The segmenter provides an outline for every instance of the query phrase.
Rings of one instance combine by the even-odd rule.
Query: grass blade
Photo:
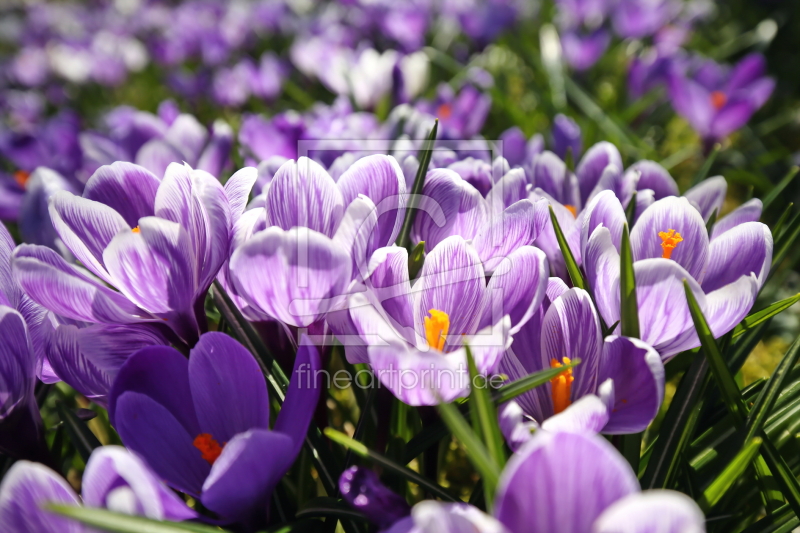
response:
[[[404,466],[398,464],[378,453],[368,449],[364,444],[355,440],[340,432],[329,427],[324,429],[324,434],[331,440],[351,450],[357,455],[363,458],[368,459],[386,469],[391,471],[416,484],[428,491],[432,494],[446,501],[453,502],[458,501],[442,487],[433,481]]]
[[[568,369],[573,368],[582,361],[578,358],[571,360],[570,364],[564,365],[560,367],[543,370],[529,375],[505,385],[498,389],[493,398],[496,404],[504,403],[532,389],[548,382],[558,375]]]
[[[763,197],[762,201],[763,211],[765,212],[780,195],[784,190],[794,179],[800,169],[797,165],[790,168],[790,169],[782,180],[767,194]]]
[[[621,309],[620,324],[621,332],[623,336],[638,338],[640,333],[638,314],[638,305],[632,255],[628,227],[626,223],[623,227],[621,242],[620,261],[620,305]]]
[[[789,202],[786,208],[773,226],[772,231],[773,241],[777,241],[782,234],[781,231],[785,223],[791,215],[794,206],[793,202]]]
[[[776,269],[791,250],[795,249],[795,243],[800,235],[800,212],[792,218],[784,232],[774,245],[774,251],[770,275]]]
[[[634,191],[627,207],[625,211],[627,223],[627,227],[632,227],[636,219],[636,211],[637,191]]]
[[[474,425],[478,428],[489,455],[502,471],[507,459],[505,454],[504,439],[499,426],[496,406],[492,401],[488,386],[488,380],[479,374],[470,348],[466,345],[466,351],[470,377],[471,391],[469,404],[475,420]]]
[[[91,508],[73,505],[61,505],[52,504],[44,506],[47,510],[102,530],[117,533],[182,533],[186,532],[201,533],[224,533],[229,532],[218,527],[210,526],[192,522],[175,522],[155,520],[139,516],[117,513],[103,509]]]
[[[757,437],[746,442],[742,449],[703,493],[699,503],[702,508],[707,511],[714,507],[724,495],[746,470],[751,464],[758,453],[762,439]]]
[[[308,501],[296,514],[296,519],[308,518],[333,517],[331,518],[342,519],[368,521],[367,517],[361,513],[353,509],[342,500],[328,497],[316,497]]]
[[[428,137],[423,145],[418,157],[420,164],[414,182],[406,209],[405,218],[396,242],[397,246],[406,247],[409,245],[410,234],[412,229],[425,179],[432,156],[433,147],[437,136],[438,128],[438,119],[437,117]]]
[[[763,309],[749,315],[744,318],[741,323],[734,328],[733,337],[735,338],[743,334],[747,331],[789,308],[800,300],[800,293],[774,303]]]
[[[588,284],[585,279],[565,238],[552,206],[549,206],[550,217],[557,241],[564,258],[567,270],[574,287],[580,288],[584,290],[588,290]]]
[[[718,143],[713,146],[711,151],[706,158],[703,164],[693,178],[691,184],[693,187],[707,178],[711,168],[721,149],[721,145]]]
[[[85,421],[81,420],[76,414],[66,407],[64,403],[60,401],[56,403],[56,408],[61,419],[71,440],[84,462],[87,462],[93,450],[101,446],[101,444],[97,438],[88,427]]]

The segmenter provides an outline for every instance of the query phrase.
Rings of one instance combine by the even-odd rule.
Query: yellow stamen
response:
[[[225,445],[224,442],[221,446],[209,433],[200,433],[194,439],[193,444],[201,453],[203,459],[207,461],[212,466],[222,452]]]
[[[449,317],[447,313],[434,309],[429,310],[430,317],[424,317],[425,334],[427,342],[430,347],[439,351],[443,351],[450,324]]]
[[[567,204],[565,204],[564,207],[571,213],[574,218],[576,218],[577,214],[577,210],[575,206]]]
[[[555,378],[551,378],[552,390],[551,394],[554,408],[554,413],[557,414],[563,411],[571,405],[571,385],[574,380],[572,373],[572,369],[570,368],[559,374]],[[567,357],[562,358],[563,364],[558,362],[556,359],[551,359],[551,368],[558,368],[571,363],[571,360]]]
[[[141,227],[137,226],[132,229],[133,234],[134,233],[140,233],[140,228]]]
[[[671,254],[676,247],[678,243],[683,241],[681,235],[673,229],[669,229],[668,232],[659,232],[658,235],[663,241],[661,245],[663,250],[662,258],[671,258]]]

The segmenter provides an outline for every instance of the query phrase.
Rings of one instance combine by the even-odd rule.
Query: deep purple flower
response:
[[[514,336],[514,343],[501,362],[500,368],[512,381],[545,369],[559,367],[577,358],[581,358],[581,364],[516,399],[523,412],[547,429],[552,429],[553,423],[559,428],[585,429],[611,434],[642,432],[655,417],[663,400],[664,384],[664,368],[658,353],[644,342],[626,337],[610,336],[603,339],[598,315],[588,293],[580,289],[569,289],[556,277],[549,284],[544,303]],[[553,419],[553,415],[570,411],[571,420]],[[580,401],[590,395],[599,396],[601,403]]]
[[[578,160],[582,153],[582,147],[581,130],[577,123],[572,119],[562,114],[559,114],[554,118],[552,131],[554,152],[562,159],[566,158],[567,152],[570,148],[573,160]]]
[[[674,0],[624,0],[615,4],[612,19],[614,30],[621,38],[641,38],[653,35],[673,20],[680,13],[682,6],[682,2]]]
[[[608,441],[598,436],[578,433],[540,431],[510,459],[501,476],[495,500],[494,515],[511,533],[646,533],[657,530],[666,533],[701,533],[705,531],[704,516],[694,501],[681,493],[665,490],[654,490],[641,492],[636,475],[625,460]]]
[[[195,309],[228,256],[232,226],[242,211],[257,171],[251,168],[238,171],[223,188],[213,176],[185,165],[170,164],[162,181],[144,168],[128,163],[119,162],[99,169],[88,182],[82,198],[63,191],[53,196],[49,210],[57,232],[66,246],[97,279],[71,266],[49,249],[25,244],[15,251],[13,263],[15,279],[31,298],[55,313],[74,320],[112,325],[151,322],[165,324],[186,342],[194,342],[201,329]],[[103,282],[117,288],[120,292],[108,288]]]
[[[669,87],[671,100],[677,113],[684,117],[699,134],[707,144],[721,140],[744,125],[757,110],[763,106],[770,96],[775,86],[774,79],[764,76],[766,68],[764,57],[759,54],[750,54],[729,70],[709,60],[701,62],[693,69],[689,68],[674,68],[669,77]]]
[[[197,514],[190,509],[152,473],[143,461],[123,448],[116,446],[103,446],[94,451],[88,461],[81,481],[83,502],[87,507],[102,508],[121,513],[143,516],[157,520],[179,521],[195,518]],[[89,533],[92,529],[76,521],[49,512],[41,507],[46,504],[81,505],[78,497],[64,478],[46,466],[21,460],[12,466],[0,485],[0,527],[7,533]]]
[[[491,107],[491,98],[471,85],[464,86],[457,94],[450,86],[444,84],[439,86],[436,98],[431,101],[417,102],[417,109],[439,119],[439,138],[456,140],[473,138],[481,130]]]
[[[583,32],[576,30],[567,30],[562,33],[561,38],[561,44],[566,62],[574,69],[580,71],[586,70],[594,65],[602,57],[609,45],[611,40],[611,34],[604,28],[600,28],[593,31],[587,32]]]
[[[270,430],[270,410],[266,381],[251,354],[237,342],[222,333],[211,332],[203,335],[191,352],[188,360],[176,350],[168,347],[145,348],[132,356],[121,369],[113,387],[109,403],[109,416],[126,446],[144,458],[155,473],[172,487],[200,499],[205,507],[228,519],[249,520],[254,511],[267,505],[270,493],[292,464],[299,452],[320,393],[321,385],[317,374],[320,364],[317,350],[303,341],[300,345],[286,398],[274,426]]]
[[[344,500],[355,509],[363,513],[375,524],[382,529],[388,527],[409,514],[410,508],[405,499],[390,490],[380,482],[377,475],[370,469],[363,467],[353,466],[343,472],[339,480],[339,488]]]

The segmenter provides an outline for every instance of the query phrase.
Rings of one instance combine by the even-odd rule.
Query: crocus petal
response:
[[[100,167],[92,176],[86,184],[83,195],[84,198],[104,204],[110,207],[122,216],[129,227],[136,227],[140,218],[154,215],[154,207],[156,194],[160,183],[160,179],[143,167],[122,161],[118,161],[110,165]]]
[[[704,291],[708,293],[736,281],[742,276],[748,276],[753,272],[756,276],[760,287],[764,282],[769,272],[772,260],[773,240],[771,231],[767,226],[759,222],[745,222],[726,232],[716,239],[712,240],[709,250],[709,260],[702,285]]]
[[[344,200],[344,206],[348,206],[360,194],[367,196],[377,206],[378,220],[376,240],[379,246],[388,246],[395,241],[402,225],[405,214],[405,179],[398,163],[394,157],[379,154],[375,154],[360,159],[341,175],[337,184]]]
[[[411,519],[414,527],[411,531],[415,533],[460,533],[469,532],[492,533],[508,533],[505,527],[493,517],[468,504],[462,503],[443,503],[433,500],[424,500],[413,507]],[[393,527],[388,533],[401,533],[402,530],[398,530]]]
[[[216,459],[204,484],[201,500],[204,506],[223,516],[233,518],[249,518],[248,514],[256,506],[268,500],[272,491],[280,479],[294,462],[294,457],[291,453],[293,443],[290,437],[283,434],[265,429],[254,429],[234,436],[225,446],[220,456]]]
[[[571,211],[551,198],[544,195],[542,190],[537,189],[531,194],[531,198],[546,198],[555,213],[557,220],[576,262],[580,265],[582,261],[580,245],[580,238],[581,226]],[[551,270],[551,274],[566,279],[568,275],[565,262],[555,235],[554,229],[548,213],[545,228],[537,239],[535,245],[546,253]]]
[[[323,234],[332,237],[344,212],[344,199],[338,187],[322,166],[310,159],[301,156],[296,163],[293,159],[288,161],[279,168],[270,184],[266,199],[268,223],[286,230],[296,227],[306,227]]]
[[[703,220],[707,220],[715,210],[719,215],[727,192],[727,183],[724,177],[720,176],[716,176],[707,179],[687,191],[684,195],[698,210],[701,214]]]
[[[640,490],[636,476],[622,456],[602,437],[577,433],[550,433],[542,431],[510,459],[501,476],[495,501],[495,516],[513,533],[570,533],[591,531],[592,524],[610,504]]]
[[[711,123],[710,128],[709,136],[714,139],[723,139],[746,124],[757,109],[748,97],[731,98],[715,115]]]
[[[603,191],[611,191],[622,203],[627,205],[633,192],[628,182],[623,179],[622,169],[610,163],[604,170],[594,189],[590,194],[588,202],[591,202],[596,195]]]
[[[368,276],[368,262],[374,250],[384,245],[379,242],[378,220],[376,207],[370,199],[363,195],[359,195],[347,208],[333,239],[334,244],[339,247],[353,258],[352,272],[354,277],[363,279]]]
[[[103,280],[113,285],[112,279],[104,266],[102,256],[105,249],[118,233],[131,229],[120,214],[110,207],[104,204],[75,196],[65,191],[60,191],[53,195],[50,206],[50,215],[56,230],[64,243],[82,264]]]
[[[749,312],[752,308],[760,287],[760,283],[754,273],[747,276],[743,276],[736,281],[706,294],[706,304],[703,308],[704,314],[715,337],[720,337],[735,327]]]
[[[71,325],[61,325],[53,332],[47,347],[47,358],[53,370],[59,378],[85,396],[99,404],[105,406],[113,381],[121,367],[131,354],[144,347],[167,344],[166,339],[152,327],[136,325],[119,326],[115,325],[97,324],[82,328]]]
[[[646,160],[640,160],[629,167],[625,173],[625,180],[631,182],[636,190],[651,189],[656,200],[669,196],[678,196],[678,187],[675,181],[664,167],[654,161]]]
[[[493,186],[486,196],[486,202],[492,213],[498,213],[509,207],[520,200],[527,198],[528,194],[527,187],[527,178],[523,169],[514,169],[505,173]]]
[[[579,208],[583,204],[577,196],[570,193],[569,180],[571,174],[562,160],[552,152],[546,151],[537,157],[534,163],[532,180],[533,186],[539,188],[563,204],[571,205],[575,208]]]
[[[604,402],[597,395],[589,394],[579,399],[568,407],[562,412],[551,417],[544,421],[541,427],[544,431],[557,432],[589,433],[594,434],[600,433],[607,424],[609,417],[609,411]]]
[[[274,431],[279,432],[291,438],[293,443],[292,457],[296,457],[302,446],[310,421],[318,402],[322,387],[321,360],[317,349],[304,334],[300,340],[293,370],[288,390],[284,401],[275,423]]]
[[[705,533],[705,518],[701,510],[691,498],[679,492],[667,490],[653,490],[642,493],[631,494],[613,503],[598,518],[591,530],[595,533]]]
[[[78,522],[44,510],[41,506],[47,503],[66,505],[80,505],[77,496],[64,478],[49,468],[41,464],[25,461],[19,461],[13,465],[4,477],[0,489],[0,529],[8,533],[85,533],[85,527]]]
[[[339,487],[343,498],[348,504],[368,517],[370,521],[383,529],[391,526],[399,520],[410,514],[410,508],[403,497],[392,491],[382,484],[376,474],[370,468],[353,466],[343,472],[339,480]]]
[[[23,409],[25,405],[31,398],[35,381],[35,358],[24,319],[16,310],[5,306],[0,306],[0,331],[3,341],[0,345],[0,402],[0,420],[8,417],[10,413],[16,409]]]
[[[624,337],[608,337],[604,342],[603,355],[598,374],[598,382],[603,383],[608,379],[613,380],[614,394],[614,403],[612,407],[609,421],[602,433],[609,434],[636,433],[644,430],[658,413],[664,394],[664,368],[659,354],[651,347],[636,339]]]
[[[208,131],[193,115],[187,114],[181,114],[174,121],[169,128],[164,136],[165,141],[172,145],[180,151],[183,160],[194,162],[199,158],[202,148],[206,144],[208,137]]]
[[[593,234],[596,228],[601,225],[608,229],[613,244],[619,252],[623,227],[627,222],[624,209],[613,191],[605,190],[594,196],[585,209],[582,222],[581,233],[581,244],[582,256],[584,256],[589,239]]]
[[[169,165],[173,163],[179,163],[185,159],[182,153],[170,144],[162,139],[152,139],[142,146],[136,155],[135,160],[136,165],[140,166],[158,176],[163,176]]]
[[[668,77],[669,95],[673,106],[677,113],[684,117],[699,134],[704,137],[710,133],[710,124],[715,110],[712,104],[710,92],[700,84],[685,78],[682,74],[673,73]]]
[[[603,172],[607,166],[611,164],[620,169],[623,168],[621,157],[618,149],[610,143],[603,141],[592,146],[584,155],[576,169],[576,174],[578,179],[582,203],[585,204],[601,177]]]
[[[213,438],[219,442],[227,442],[237,434],[252,428],[269,428],[270,411],[265,379],[251,353],[235,340],[227,335],[217,332],[209,332],[202,335],[199,341],[191,351],[188,370],[193,402],[200,426],[204,432],[211,434]],[[221,406],[236,406],[235,409],[228,409]]]
[[[504,258],[520,247],[532,244],[547,225],[548,213],[545,200],[539,200],[534,203],[526,199],[518,202],[503,211],[501,215],[491,217],[489,221],[481,227],[474,239],[473,244],[482,262],[487,273],[493,272]]]
[[[244,212],[248,202],[249,197],[258,176],[258,169],[254,167],[246,167],[239,170],[232,175],[225,184],[224,189],[226,195],[230,206],[231,220],[231,224],[235,225]]]
[[[496,268],[489,282],[485,295],[487,301],[483,306],[483,315],[479,327],[495,324],[504,316],[509,314],[512,326],[512,335],[525,323],[540,306],[545,296],[549,270],[547,259],[544,252],[531,246],[523,246],[510,254]]]
[[[696,281],[676,262],[664,259],[648,259],[634,263],[641,339],[661,353],[662,360],[686,348],[687,338],[695,338],[694,325],[687,304],[683,281],[687,281],[702,310],[706,308],[706,297]]]
[[[14,253],[12,265],[15,280],[34,301],[57,314],[80,321],[122,324],[154,320],[146,312],[136,306],[122,295],[108,288],[66,263],[63,258],[54,251],[43,246],[21,245]]]
[[[370,289],[368,295],[374,303],[384,310],[395,323],[396,327],[401,330],[414,330],[414,313],[408,267],[408,253],[406,249],[398,246],[380,248],[373,255],[370,261],[370,274],[367,282]]]
[[[200,451],[192,445],[199,432],[190,433],[166,407],[144,394],[126,391],[117,397],[115,403],[115,427],[126,447],[144,458],[157,475],[172,487],[197,497],[210,470],[209,464],[203,459]]]
[[[712,241],[726,232],[738,226],[747,222],[756,222],[760,220],[763,206],[761,200],[755,198],[746,202],[735,209],[727,215],[719,219],[714,225],[711,236]]]
[[[597,386],[597,371],[602,352],[602,342],[599,321],[589,294],[581,289],[572,288],[554,300],[545,315],[542,327],[542,349],[543,367],[548,368],[553,360],[561,364],[564,358],[574,359],[581,358],[581,364],[571,370],[575,379],[571,389],[571,398],[575,400],[595,390]],[[550,383],[543,386],[550,390]]]
[[[507,315],[493,325],[485,327],[472,335],[466,336],[459,340],[458,344],[469,344],[479,374],[486,375],[494,374],[497,370],[500,362],[511,344],[512,340],[510,335],[511,323],[510,319]],[[466,352],[464,348],[460,348],[448,354],[451,357],[466,360]]]
[[[164,486],[141,459],[120,446],[102,446],[93,452],[87,463],[82,480],[82,497],[84,504],[90,507],[105,508],[112,511],[142,515],[152,519],[177,521],[191,519],[197,516],[175,493]]]
[[[207,288],[229,255],[230,234],[232,226],[231,209],[224,189],[217,179],[204,171],[194,170],[187,165],[172,164],[167,169],[156,197],[155,208],[156,216],[178,223],[188,233],[194,255],[195,267],[191,270],[196,272],[196,286],[203,291]]]
[[[708,260],[708,233],[703,219],[685,198],[668,197],[656,202],[643,213],[632,229],[630,239],[632,255],[635,261],[651,258],[659,258],[664,255],[663,240],[658,234],[674,230],[683,238],[671,252],[670,259],[682,266],[695,279],[701,279]]]
[[[238,292],[249,304],[279,320],[298,327],[306,327],[334,308],[334,304],[343,296],[351,278],[351,257],[329,238],[314,231],[303,228],[296,228],[285,232],[276,227],[270,227],[254,236],[234,252],[230,262],[232,277]]]
[[[499,407],[498,419],[500,428],[508,445],[513,452],[517,452],[520,448],[532,438],[534,432],[540,428],[538,423],[534,420],[525,417],[525,414],[517,402],[513,400]]]
[[[450,402],[459,397],[465,396],[469,390],[469,379],[463,350],[452,354],[443,354],[434,350],[423,352],[407,345],[380,345],[370,346],[368,350],[370,363],[374,374],[398,399],[411,406],[435,405],[441,402]]]
[[[415,299],[414,303],[416,332],[425,332],[424,319],[431,310],[441,311],[449,316],[449,336],[456,336],[474,333],[480,320],[485,288],[484,271],[477,253],[459,235],[447,238],[434,248],[427,256],[415,288]]]
[[[218,119],[214,122],[211,139],[202,152],[196,160],[196,168],[205,171],[214,176],[218,176],[228,165],[230,161],[230,154],[233,143],[233,131],[231,127],[223,121]]]

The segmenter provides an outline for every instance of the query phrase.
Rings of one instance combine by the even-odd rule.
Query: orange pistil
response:
[[[554,408],[554,414],[558,414],[571,405],[571,386],[574,379],[571,368],[559,374],[554,378],[551,379],[552,390],[551,394]],[[551,359],[551,368],[559,368],[572,362],[567,356],[562,358],[563,364],[558,362],[556,359]]]
[[[28,181],[30,177],[30,173],[26,171],[22,170],[16,170],[13,175],[15,181],[20,187],[25,188]]]
[[[134,233],[140,233],[140,228],[141,227],[137,226],[132,229],[133,234]]]
[[[444,103],[439,106],[437,110],[437,118],[444,120],[449,119],[452,114],[452,109],[450,104]]]
[[[727,97],[725,93],[721,91],[715,91],[711,93],[711,102],[713,106],[716,110],[720,110],[727,102]]]
[[[424,323],[426,339],[430,347],[439,351],[443,351],[450,325],[449,317],[447,313],[434,309],[429,310],[430,317],[424,317]]]
[[[576,218],[577,214],[577,210],[575,206],[567,204],[565,204],[564,207],[571,213],[574,218]]]
[[[225,445],[225,442],[221,445],[208,433],[202,433],[195,437],[193,444],[201,453],[203,459],[207,461],[212,466],[222,452]]]
[[[678,243],[683,241],[681,235],[673,229],[669,229],[668,232],[659,232],[658,236],[663,240],[661,245],[663,250],[662,258],[670,259],[673,251],[676,247]]]

